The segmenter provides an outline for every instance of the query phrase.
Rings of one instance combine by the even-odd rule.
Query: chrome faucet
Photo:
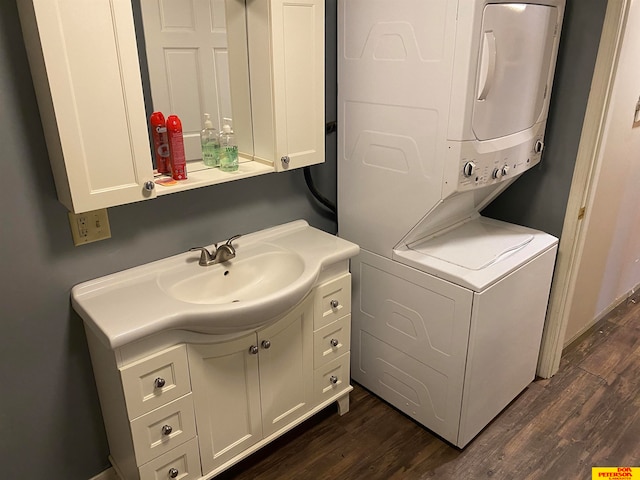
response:
[[[236,257],[236,251],[231,242],[242,235],[234,235],[218,248],[217,242],[211,252],[205,247],[194,247],[189,249],[189,251],[200,251],[201,253],[199,261],[199,266],[208,266],[229,261]]]

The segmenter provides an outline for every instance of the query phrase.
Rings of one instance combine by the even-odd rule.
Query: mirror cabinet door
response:
[[[136,46],[131,4],[129,0],[17,0],[18,7],[28,56],[59,200],[71,211],[81,212],[138,201],[155,196],[154,184],[139,66]]]
[[[301,0],[291,3],[280,0],[220,0],[132,0],[68,0],[17,0],[26,45],[60,202],[76,213],[128,203],[189,189],[324,162],[324,0]],[[229,173],[206,167],[172,187],[155,187],[148,118],[154,109],[183,117],[188,151],[196,164],[202,164],[198,136],[206,112],[218,123],[231,117],[244,163],[238,172]],[[158,45],[153,53],[138,45],[141,22],[145,30],[155,30],[153,44]],[[150,71],[165,71],[158,82],[146,75],[147,56]],[[150,85],[152,103],[145,105],[144,85]],[[189,47],[197,37],[204,47]],[[145,14],[144,4],[157,6]],[[179,1],[190,8],[172,8]],[[141,63],[137,53],[147,54]],[[157,10],[163,4],[166,11]]]

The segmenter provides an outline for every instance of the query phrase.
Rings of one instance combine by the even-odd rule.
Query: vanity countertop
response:
[[[73,308],[104,344],[114,349],[143,338],[167,330],[182,330],[213,334],[225,334],[239,329],[245,331],[259,327],[276,319],[299,303],[317,283],[322,271],[328,267],[357,255],[359,247],[355,244],[310,226],[306,221],[299,220],[242,236],[234,242],[236,257],[228,262],[208,267],[198,265],[199,253],[187,252],[85,282],[73,287],[71,294]],[[262,284],[256,283],[255,291],[260,292],[263,287],[266,295],[244,301],[198,303],[181,300],[167,293],[163,279],[185,276],[207,275],[217,269],[224,275],[234,271],[234,266],[272,253],[294,256],[300,260],[300,270],[293,282],[274,291],[268,288],[269,275]]]

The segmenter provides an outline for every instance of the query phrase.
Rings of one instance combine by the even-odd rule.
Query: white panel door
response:
[[[265,437],[277,431],[305,413],[312,408],[313,392],[313,302],[310,298],[280,321],[258,332],[260,384],[263,425],[263,433]]]
[[[548,6],[513,3],[515,4],[493,4],[486,6],[483,15],[479,53],[480,57],[472,124],[476,139],[487,140],[513,134],[531,127],[536,123],[542,112],[547,91],[551,86],[546,84],[548,78],[558,15],[557,8]]]
[[[258,355],[250,353],[249,348],[256,345],[256,335],[252,334],[233,341],[211,345],[192,345],[188,347],[189,362],[195,411],[197,412],[196,421],[203,471],[210,471],[229,460],[262,439],[259,378],[258,377]]]
[[[224,0],[141,0],[146,49],[153,105],[154,111],[162,111],[164,115],[177,114],[182,122],[187,160],[202,159],[199,135],[203,122],[204,113],[210,113],[215,127],[220,128],[223,117],[232,118],[229,78],[225,9]]]

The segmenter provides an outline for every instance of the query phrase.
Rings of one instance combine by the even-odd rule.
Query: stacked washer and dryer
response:
[[[339,110],[338,187],[339,236],[360,244],[361,252],[353,261],[352,379],[456,446],[463,448],[534,379],[557,248],[557,239],[546,233],[480,216],[479,212],[520,175],[540,162],[565,0],[532,0],[522,3],[493,0],[338,0],[338,106]]]

